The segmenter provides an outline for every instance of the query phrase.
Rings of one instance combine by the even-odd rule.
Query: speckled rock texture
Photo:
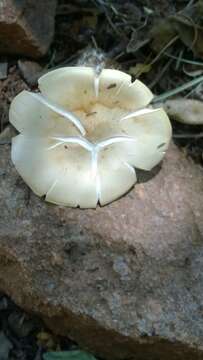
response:
[[[146,179],[145,174],[139,173],[140,183],[124,197],[105,207],[94,210],[84,210],[59,207],[46,203],[31,193],[10,162],[10,145],[1,145],[0,153],[0,289],[8,294],[23,308],[41,315],[45,321],[55,332],[68,336],[76,341],[84,348],[107,359],[166,360],[203,360],[203,172],[201,168],[172,145],[161,167]]]
[[[7,54],[14,54],[23,55],[34,58],[37,58],[45,55],[51,43],[54,33],[54,29],[56,2],[58,0],[45,0],[41,1],[25,0],[0,0],[0,53]]]

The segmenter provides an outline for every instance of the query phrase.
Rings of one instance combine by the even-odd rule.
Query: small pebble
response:
[[[24,60],[19,60],[18,62],[18,66],[21,74],[22,76],[29,86],[33,86],[37,85],[38,78],[44,73],[43,69],[37,62]]]
[[[8,301],[6,297],[4,296],[3,295],[0,299],[0,311],[6,310],[8,307]],[[0,170],[0,176],[5,174],[5,171],[1,169]]]
[[[7,78],[8,68],[8,63],[6,62],[0,62],[0,80],[3,80]]]

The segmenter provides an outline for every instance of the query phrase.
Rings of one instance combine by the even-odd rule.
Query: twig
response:
[[[94,36],[93,34],[91,37],[91,38],[93,45],[96,50],[98,50],[98,45]]]
[[[158,96],[155,96],[154,100],[153,98],[153,103],[159,102],[164,100],[170,97],[186,90],[202,82],[203,82],[203,75],[202,75],[197,78],[190,81],[182,85],[177,87],[177,88],[170,90]]]
[[[192,41],[191,48],[193,48],[197,40],[198,36],[198,31],[197,27],[195,23],[191,17],[184,14],[182,12],[179,17],[180,21],[182,17],[183,19],[183,21],[185,24],[184,19],[184,18],[189,21],[192,26],[193,26],[194,32],[194,36]]]
[[[183,134],[185,133],[181,134],[173,134],[173,138],[196,138],[194,139],[202,138],[203,136],[203,132],[198,133],[200,134],[191,134],[187,133]]]
[[[127,40],[126,35],[125,35],[120,31],[117,29],[108,13],[108,10],[106,8],[106,4],[101,0],[97,0],[96,3],[97,4],[99,4],[101,8],[104,13],[109,24],[113,30],[117,35],[118,36],[124,39],[125,39],[125,41]]]
[[[186,6],[185,9],[186,9],[192,6],[194,2],[194,0],[190,0]]]
[[[184,52],[184,51],[185,50],[181,49],[177,58],[175,69],[177,71],[179,68],[181,62],[182,56]]]
[[[181,58],[181,61],[177,56],[170,54],[166,52],[164,52],[164,56],[165,55],[170,58],[174,59],[179,60],[184,63],[190,64],[192,65],[203,66],[203,62],[195,61],[183,58]]]
[[[11,144],[11,140],[2,140],[1,142],[0,140],[0,145],[2,145]]]
[[[151,61],[150,65],[153,65],[160,57],[165,51],[167,49],[174,43],[178,40],[179,36],[177,35],[171,39],[160,51],[155,58]]]
[[[154,88],[154,87],[157,83],[161,79],[163,75],[167,70],[173,61],[173,59],[169,59],[165,65],[157,75],[154,80],[153,80],[149,86],[150,89]]]
[[[187,98],[191,97],[193,94],[194,92],[198,97],[200,92],[201,93],[202,88],[202,84],[201,83],[199,84],[190,91],[188,92],[190,93],[188,93],[183,97]]]

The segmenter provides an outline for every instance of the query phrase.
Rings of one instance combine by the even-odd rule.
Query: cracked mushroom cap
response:
[[[135,168],[150,170],[161,161],[169,144],[171,136],[171,126],[168,118],[163,109],[146,108],[153,96],[150,90],[139,80],[132,82],[131,77],[121,71],[105,69],[99,75],[95,74],[94,69],[86,67],[64,67],[50,72],[39,79],[39,93],[24,91],[15,97],[10,108],[10,121],[20,133],[12,141],[12,160],[17,170],[29,187],[39,196],[46,196],[47,201],[60,205],[85,208],[95,208],[97,204],[104,205],[109,203],[125,194],[136,182],[136,173]]]

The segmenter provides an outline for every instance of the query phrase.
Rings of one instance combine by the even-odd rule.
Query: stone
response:
[[[7,78],[8,67],[8,63],[6,62],[0,62],[0,80],[3,80]]]
[[[6,310],[8,307],[8,302],[7,297],[2,295],[2,297],[0,294],[0,311]]]
[[[172,145],[160,167],[150,174],[142,172],[138,173],[139,183],[127,194],[110,205],[94,210],[73,209],[52,205],[34,195],[20,178],[10,160],[10,145],[5,144],[0,149],[0,291],[5,292],[21,307],[42,317],[46,323],[55,333],[64,335],[76,341],[82,348],[107,359],[172,360],[203,360],[203,185],[203,169]]]
[[[14,127],[11,126],[13,125],[9,125],[1,132],[0,133],[0,145],[11,144],[11,138],[17,134],[17,133]]]
[[[25,83],[21,76],[20,77],[19,71],[16,70],[16,66],[14,65],[15,66],[10,66],[9,69],[6,79],[0,81],[0,133],[4,128],[9,120],[9,108],[10,104],[14,97],[22,91],[25,90],[30,90],[29,86]]]
[[[0,97],[0,132],[2,131],[4,127],[8,122],[8,105],[4,99],[3,101]]]
[[[39,77],[43,75],[47,70],[42,71],[44,70],[43,69],[37,62],[26,60],[19,60],[18,62],[18,66],[21,74],[24,79],[29,86],[37,86],[38,81]]]
[[[41,1],[25,0],[0,0],[0,54],[12,54],[23,55],[34,58],[40,57],[46,54],[53,38],[54,32],[54,21],[56,5],[56,0],[45,0]]]

